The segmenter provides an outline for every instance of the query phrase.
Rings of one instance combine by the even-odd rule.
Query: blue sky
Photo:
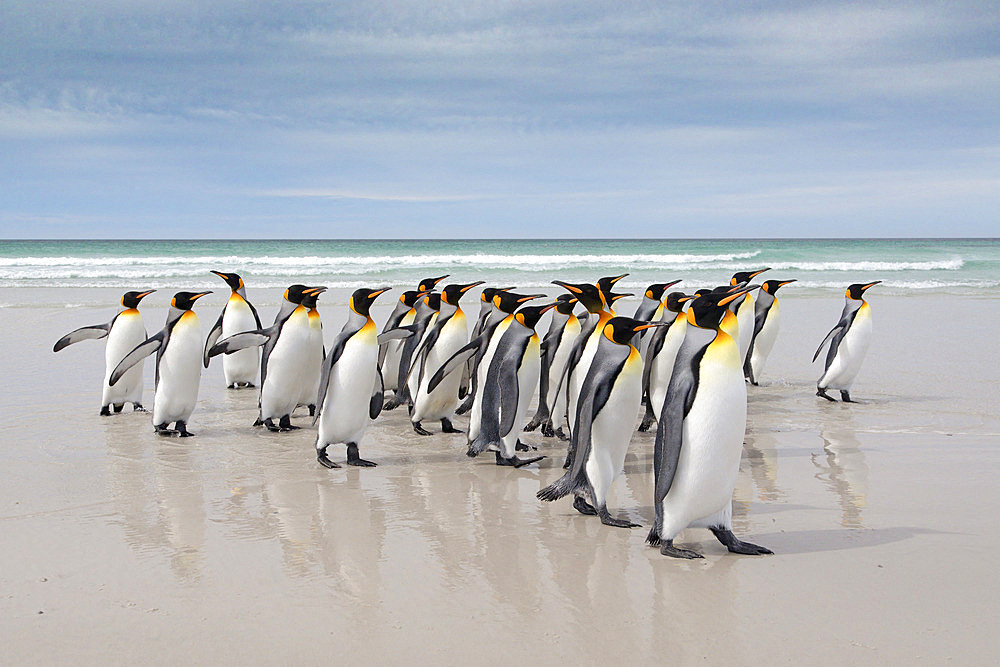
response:
[[[232,2],[224,0],[85,0],[55,3],[3,0],[0,13],[0,234],[4,238],[339,238],[1000,236],[1000,11],[995,2],[411,2]]]

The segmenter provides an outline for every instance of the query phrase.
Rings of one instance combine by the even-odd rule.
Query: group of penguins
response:
[[[379,335],[369,312],[374,300],[390,289],[356,289],[348,301],[348,322],[326,350],[316,301],[327,288],[290,285],[272,326],[264,328],[238,274],[213,271],[231,287],[230,298],[205,341],[193,305],[209,292],[178,292],[172,299],[165,327],[148,338],[137,307],[153,290],[125,293],[121,310],[109,323],[79,328],[55,343],[56,352],[80,340],[108,338],[101,415],[122,411],[125,402],[142,411],[142,359],[156,352],[156,380],[152,422],[158,434],[191,436],[186,426],[196,404],[202,367],[221,354],[228,388],[252,387],[260,373],[259,415],[255,424],[276,432],[293,429],[291,413],[305,405],[317,428],[317,461],[328,469],[341,467],[327,456],[330,444],[346,444],[348,465],[370,467],[376,464],[360,457],[358,447],[369,422],[384,410],[406,405],[414,432],[430,436],[423,423],[439,420],[442,432],[459,433],[452,422],[456,414],[469,413],[468,456],[494,450],[497,465],[522,467],[545,457],[520,458],[516,452],[531,449],[519,441],[520,432],[534,430],[569,442],[563,476],[537,493],[539,500],[550,501],[573,495],[573,508],[612,527],[639,527],[610,514],[605,500],[612,484],[621,473],[638,412],[646,405],[639,431],[656,427],[654,457],[655,521],[646,541],[669,557],[700,558],[700,553],[673,545],[673,538],[686,527],[707,527],[730,552],[754,555],[773,553],[767,548],[739,540],[732,531],[731,504],[746,429],[747,383],[757,385],[780,326],[777,291],[794,280],[751,283],[763,270],[734,273],[730,284],[689,294],[667,290],[681,281],[650,284],[632,318],[616,315],[612,305],[624,295],[612,290],[625,275],[602,278],[593,284],[552,281],[567,291],[548,304],[529,304],[545,295],[515,293],[513,288],[482,288],[479,315],[470,334],[460,300],[482,281],[436,287],[446,276],[422,280],[416,289],[403,292]],[[817,395],[833,401],[826,389],[840,390],[844,402],[866,352],[872,319],[863,293],[878,282],[850,285],[843,314],[814,355],[830,344],[825,371],[817,384]],[[552,316],[544,339],[534,329],[549,310]],[[527,410],[538,388],[537,410],[526,424]]]

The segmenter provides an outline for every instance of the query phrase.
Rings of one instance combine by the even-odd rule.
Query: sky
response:
[[[0,15],[0,238],[688,238],[1000,236],[1000,6],[994,0],[922,2],[481,2],[474,0],[320,2],[200,0],[2,0]]]

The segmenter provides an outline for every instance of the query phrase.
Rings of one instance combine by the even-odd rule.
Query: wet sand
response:
[[[250,427],[257,405],[254,391],[226,391],[217,361],[203,376],[199,405],[188,426],[198,436],[187,440],[154,436],[148,413],[98,417],[103,343],[86,341],[53,355],[52,342],[73,328],[109,319],[118,291],[3,289],[0,312],[4,376],[0,503],[0,652],[6,664],[141,662],[360,663],[392,660],[421,664],[620,660],[782,663],[992,661],[1000,647],[995,590],[1000,461],[1000,344],[994,332],[1000,320],[997,299],[942,295],[898,296],[870,292],[875,322],[874,342],[853,393],[862,405],[831,404],[812,395],[820,366],[808,363],[816,346],[841,313],[841,297],[782,295],[782,328],[761,386],[749,390],[749,428],[734,503],[735,532],[776,552],[770,557],[731,556],[707,531],[688,530],[678,541],[707,555],[703,562],[666,559],[643,542],[652,519],[652,434],[637,434],[608,503],[612,512],[644,525],[642,529],[616,530],[573,511],[568,500],[541,504],[533,494],[561,474],[562,444],[533,432],[522,438],[550,457],[525,469],[497,468],[490,456],[468,459],[463,435],[414,435],[402,410],[383,414],[369,429],[360,451],[380,467],[329,471],[316,464],[309,418],[296,412],[300,432],[272,434]],[[345,296],[337,293],[320,301],[328,342],[340,329]],[[224,298],[215,293],[197,307],[206,334]],[[149,332],[163,326],[164,308],[142,308]],[[152,406],[152,365],[149,361],[145,402]],[[381,325],[391,304],[382,304],[373,316]],[[261,316],[269,322],[276,308],[264,302]],[[343,448],[331,448],[331,459],[343,461]]]

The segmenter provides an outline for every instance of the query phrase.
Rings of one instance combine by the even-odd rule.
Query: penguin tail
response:
[[[565,474],[555,482],[536,493],[536,497],[542,501],[551,502],[561,498],[585,486],[587,482],[584,470],[576,477],[571,470]]]

